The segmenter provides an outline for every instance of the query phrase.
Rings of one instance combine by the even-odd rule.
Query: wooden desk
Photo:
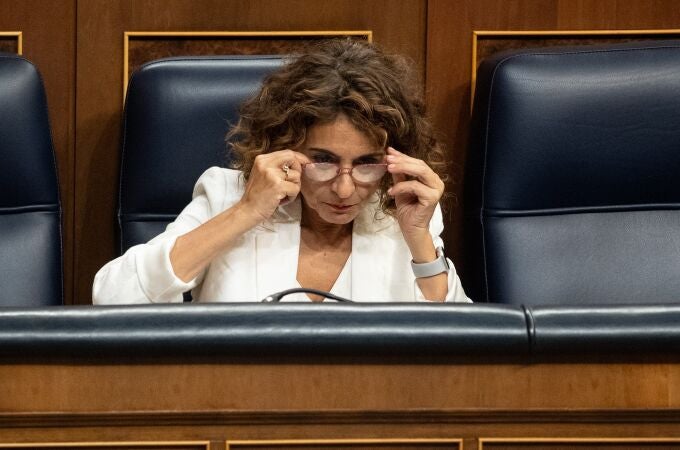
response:
[[[673,326],[678,309],[642,309],[635,314],[650,322],[627,342],[620,331],[640,328],[636,321],[620,322],[614,310],[614,343],[601,338],[609,352],[605,362],[580,341],[578,354],[553,356],[532,352],[532,348],[567,349],[568,342],[541,340],[541,314],[534,323],[536,344],[532,347],[521,309],[485,305],[412,307],[279,306],[219,306],[127,308],[65,308],[61,310],[0,311],[0,448],[171,449],[235,450],[248,449],[482,449],[487,450],[680,448],[680,363],[673,356],[678,345]],[[600,317],[596,332],[602,337],[609,319]],[[626,354],[625,342],[635,343],[635,353]],[[571,325],[563,333],[583,335]],[[657,342],[653,339],[665,329],[670,331]]]
[[[167,442],[194,442],[178,447],[222,449],[228,440],[230,449],[265,448],[444,448],[487,449],[550,448],[680,448],[680,365],[674,363],[498,364],[447,362],[410,364],[403,361],[346,361],[329,359],[306,363],[277,361],[260,364],[256,359],[215,363],[129,362],[30,364],[7,364],[0,366],[0,443],[109,442],[143,442],[149,445],[111,444],[114,449],[152,448],[161,441],[161,448],[177,448]],[[356,445],[337,446],[333,441],[376,439]],[[304,440],[299,444],[257,444],[261,441]]]

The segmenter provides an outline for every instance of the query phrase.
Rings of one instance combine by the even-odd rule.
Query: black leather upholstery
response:
[[[0,357],[72,357],[117,355],[131,357],[172,356],[180,357],[207,356],[212,358],[222,356],[367,356],[371,355],[396,356],[514,355],[529,355],[529,342],[524,314],[520,308],[503,305],[437,304],[419,305],[271,304],[245,303],[231,304],[149,305],[114,307],[73,306],[64,308],[21,309],[0,311]]]
[[[144,65],[132,75],[127,92],[124,122],[119,212],[121,253],[131,246],[148,241],[164,230],[190,201],[194,184],[202,172],[212,166],[225,166],[228,161],[225,137],[230,125],[237,122],[239,104],[255,92],[264,76],[282,64],[281,57],[267,56],[240,57],[236,56],[212,57],[188,57],[159,60]]]
[[[545,306],[528,309],[528,321],[531,339],[531,346],[533,355],[568,356],[591,354],[610,355],[631,354],[643,358],[650,355],[678,356],[680,351],[680,305],[608,305],[604,306]]]
[[[591,304],[680,303],[680,154],[680,41],[590,47],[534,49],[496,55],[483,62],[478,71],[469,164],[466,174],[466,239],[469,262],[476,264],[474,277],[465,281],[466,290],[474,300],[520,304]]]
[[[484,304],[301,304],[285,303],[277,304],[244,303],[240,304],[206,304],[111,306],[78,306],[38,308],[5,308],[0,310],[0,359],[20,359],[116,357],[124,358],[168,357],[183,360],[194,357],[208,357],[212,361],[220,357],[288,357],[364,356],[407,357],[414,362],[421,357],[462,357],[487,361],[515,359],[526,362],[549,360],[579,361],[595,358],[607,358],[625,361],[677,358],[680,353],[680,305],[537,306],[533,307]]]
[[[51,138],[45,94],[41,77],[32,63],[17,55],[0,53],[0,268],[0,306],[58,305],[63,303],[61,232],[61,217],[56,168]]]

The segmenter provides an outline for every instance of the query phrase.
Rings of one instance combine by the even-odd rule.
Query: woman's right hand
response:
[[[302,164],[311,162],[304,154],[290,150],[282,150],[269,153],[261,154],[256,157],[242,197],[238,204],[239,209],[248,214],[256,224],[269,219],[280,205],[296,198],[299,193],[302,169]]]

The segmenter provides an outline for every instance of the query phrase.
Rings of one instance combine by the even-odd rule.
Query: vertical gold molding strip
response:
[[[129,44],[130,38],[139,37],[182,37],[186,38],[197,37],[303,37],[329,37],[352,36],[362,36],[366,38],[368,42],[373,42],[373,34],[372,30],[327,30],[325,31],[268,31],[258,32],[218,31],[124,31],[123,36],[124,41],[123,44],[124,49],[123,62],[124,73],[123,80],[123,101],[125,101],[128,81],[129,61]]]
[[[126,94],[128,81],[129,57],[128,58],[129,52],[129,40],[130,32],[124,32],[124,41],[123,43],[124,49],[123,72],[124,70],[123,87],[123,102],[125,103]]]
[[[478,37],[478,32],[473,30],[472,37],[472,46],[471,81],[471,88],[470,111],[471,115],[474,102],[475,89],[477,76],[477,59]]]

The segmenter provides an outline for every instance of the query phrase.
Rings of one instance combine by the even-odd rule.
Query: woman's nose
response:
[[[353,180],[350,174],[346,172],[339,174],[333,182],[332,187],[333,190],[339,198],[348,198],[354,193],[355,189],[355,185]]]

